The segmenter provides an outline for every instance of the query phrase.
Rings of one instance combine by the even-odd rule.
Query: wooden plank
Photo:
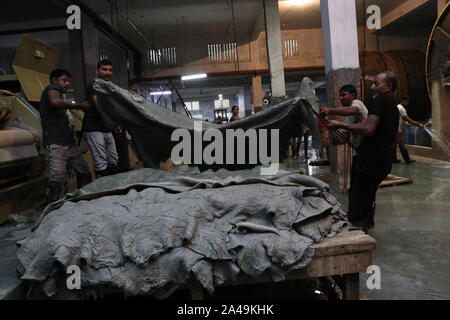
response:
[[[376,240],[362,231],[353,231],[349,232],[342,232],[332,238],[326,239],[318,244],[314,244],[313,247],[315,250],[315,257],[330,255],[348,254],[360,252],[371,251],[376,247]]]
[[[381,18],[381,29],[382,29],[391,24],[397,20],[409,14],[427,3],[432,0],[408,0],[399,6],[395,9],[385,15]],[[375,33],[379,31],[380,30],[374,30],[370,33]]]
[[[311,278],[338,275],[343,275],[353,273],[366,272],[368,266],[372,265],[372,252],[362,252],[364,253],[359,253],[347,255],[325,256],[314,258],[308,267],[302,270],[294,271],[288,274],[287,279],[294,279]]]
[[[448,1],[449,0],[437,0],[437,13],[439,17],[440,15],[446,6]]]
[[[372,264],[372,253],[376,245],[375,239],[369,236],[362,231],[356,230],[357,231],[342,232],[332,238],[327,239],[318,244],[312,245],[315,249],[315,254],[311,262],[305,269],[292,271],[286,276],[285,281],[332,276],[341,276],[341,284],[344,288],[344,299],[359,299],[359,272],[366,272],[368,267]],[[244,274],[239,275],[235,281],[227,281],[218,287],[237,286],[259,284],[273,283],[272,279],[266,272],[257,277],[251,277]],[[190,289],[192,300],[204,300],[204,290],[194,281],[190,281],[186,287]]]
[[[353,274],[361,272],[366,272],[368,266],[372,265],[372,252],[365,252],[363,253],[359,253],[347,255],[325,256],[314,258],[307,268],[300,270],[296,270],[291,272],[286,276],[285,281],[313,278],[328,276],[342,276],[348,274]],[[234,281],[228,281],[218,286],[233,286],[257,284],[272,283],[273,281],[267,273],[263,273],[262,275],[253,278],[246,275],[241,275]]]
[[[359,273],[354,273],[352,274],[348,274],[341,277],[337,282],[343,293],[343,299],[346,300],[359,300]]]
[[[413,183],[413,180],[408,178],[392,175],[388,175],[388,176],[380,185],[380,187],[391,186],[393,186],[403,184],[408,184]]]

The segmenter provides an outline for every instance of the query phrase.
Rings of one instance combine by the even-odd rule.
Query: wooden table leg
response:
[[[204,300],[204,292],[203,288],[193,287],[192,286],[190,290],[191,292],[191,299],[195,301],[196,300]]]
[[[354,274],[349,274],[343,275],[341,284],[341,288],[343,293],[343,299],[346,300],[358,300],[359,298],[359,273],[352,273]]]

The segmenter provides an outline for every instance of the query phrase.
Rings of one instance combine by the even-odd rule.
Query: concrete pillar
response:
[[[284,74],[283,56],[281,38],[280,19],[278,3],[278,0],[264,0],[264,9],[265,23],[267,47],[267,52],[269,68],[271,79],[271,89],[272,95],[277,101],[277,98],[283,98],[286,96],[286,92]]]
[[[450,0],[436,0],[437,2],[437,15],[439,16],[442,11],[445,7],[449,1]]]
[[[321,0],[320,4],[324,45],[325,67],[327,81],[328,103],[328,107],[335,107],[340,106],[339,94],[338,92],[341,87],[346,84],[354,84],[359,90],[360,84],[360,77],[358,47],[358,39],[356,9],[355,1],[341,0]],[[336,146],[330,145],[330,152],[331,174],[331,187],[334,192],[345,192],[348,184],[349,175],[344,146]]]
[[[265,95],[265,93],[262,87],[261,75],[257,74],[256,74],[252,76],[252,81],[253,101],[253,110],[255,113],[261,111],[262,111],[263,107],[262,102]]]
[[[245,117],[245,91],[244,87],[241,87],[237,96],[239,96],[238,97],[239,117],[241,118]]]
[[[252,95],[251,86],[245,86],[244,89],[245,108],[245,116],[247,116],[251,115],[253,110],[252,105]]]

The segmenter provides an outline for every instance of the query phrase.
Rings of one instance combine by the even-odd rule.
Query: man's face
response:
[[[232,114],[234,115],[238,115],[239,113],[239,109],[240,108],[236,107],[232,109]]]
[[[97,76],[101,79],[107,81],[111,81],[112,77],[112,65],[101,65],[100,68],[97,69]]]
[[[345,91],[341,92],[340,93],[340,100],[342,105],[345,106],[350,106],[352,102],[355,98],[354,94],[350,94],[349,92]]]
[[[401,102],[402,106],[406,108],[407,107],[409,106],[410,102],[409,100],[402,100]]]
[[[376,96],[381,94],[385,94],[389,92],[391,88],[384,78],[386,78],[386,74],[378,74],[375,79],[371,87],[371,89],[375,97]]]
[[[67,75],[63,75],[53,80],[53,83],[56,84],[61,91],[66,92],[67,90],[70,86],[70,79]]]

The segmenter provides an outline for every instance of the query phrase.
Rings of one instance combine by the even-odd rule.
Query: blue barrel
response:
[[[416,130],[415,139],[416,145],[428,147],[431,147],[432,145],[432,140],[429,134],[422,128],[417,128],[416,126]]]
[[[405,143],[407,144],[414,145],[415,143],[415,130],[413,130],[417,127],[413,127],[409,126],[404,129],[404,133]]]

